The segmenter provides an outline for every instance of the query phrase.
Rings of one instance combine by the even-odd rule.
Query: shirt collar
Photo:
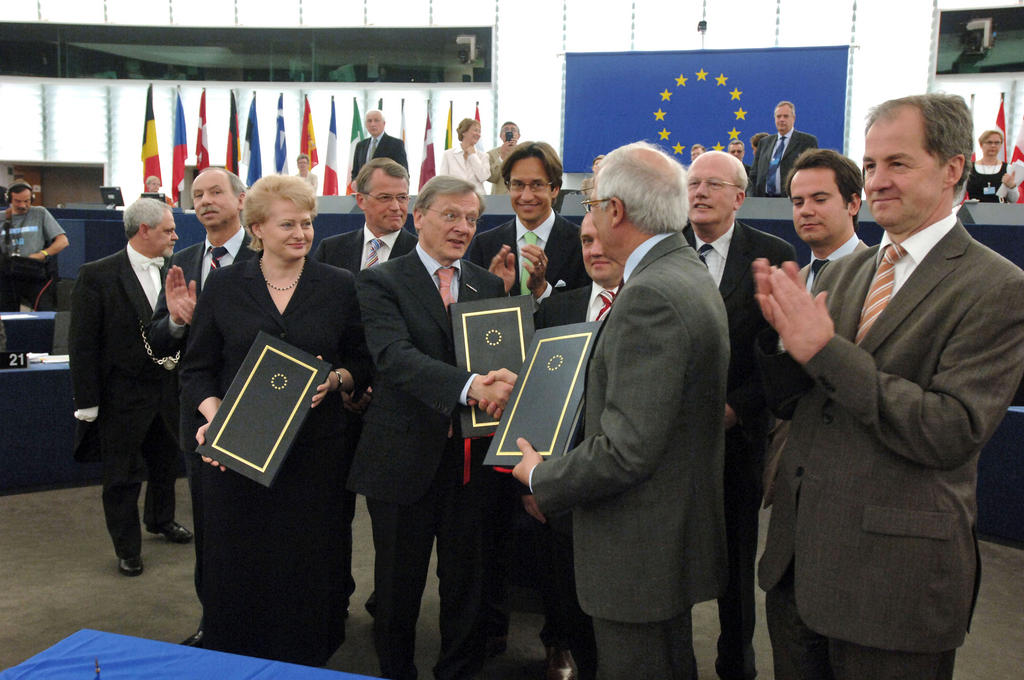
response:
[[[921,263],[930,251],[956,224],[956,214],[952,214],[920,230],[902,241],[900,245],[917,264]],[[888,232],[884,232],[875,261],[879,260],[886,246],[892,243]]]
[[[421,261],[431,277],[435,276],[437,269],[444,267],[425,251],[419,243],[417,243],[415,250]],[[456,270],[457,274],[461,274],[461,260],[457,260],[450,265]]]
[[[231,256],[232,261],[236,258],[237,254],[241,247],[245,234],[245,229],[240,227],[233,236],[226,241],[223,245]],[[210,247],[214,247],[207,236],[205,243],[204,253],[209,251]]]
[[[387,245],[392,250],[401,230],[401,229],[388,233],[378,238]],[[364,247],[372,240],[377,238],[364,222],[363,233],[363,245]]]
[[[652,236],[636,247],[633,252],[629,255],[624,266],[623,277],[623,283],[627,282],[631,276],[634,270],[646,254],[658,243],[672,235],[671,233],[665,233]]]
[[[713,242],[709,244],[723,260],[727,259],[730,245],[734,232],[735,222],[733,222],[725,233]],[[698,234],[696,229],[693,229],[693,233],[695,242],[695,250],[699,250],[702,245],[708,242],[702,240]]]
[[[818,258],[812,255],[812,259],[825,259],[831,261],[837,260],[854,252],[861,241],[855,232],[851,237],[834,251],[824,258]]]
[[[166,259],[162,257],[154,258],[150,258],[142,254],[135,250],[131,243],[127,243],[127,254],[133,270],[142,271],[145,265],[154,260],[162,264]]]
[[[532,230],[537,237],[546,244],[549,240],[551,231],[555,221],[555,211],[552,209],[547,217],[539,226]],[[527,229],[518,216],[515,217],[516,230],[516,239],[517,243],[522,240]]]

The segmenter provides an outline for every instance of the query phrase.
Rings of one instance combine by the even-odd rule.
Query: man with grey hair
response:
[[[418,677],[414,661],[416,624],[432,551],[436,539],[441,610],[440,621],[441,655],[433,669],[436,679],[473,678],[483,664],[484,648],[479,616],[482,582],[480,471],[488,440],[463,440],[457,407],[480,402],[496,414],[506,403],[516,375],[504,370],[478,376],[456,366],[449,304],[506,295],[502,280],[463,258],[475,232],[484,201],[471,184],[456,177],[437,176],[421,189],[413,213],[419,240],[414,251],[362,271],[356,282],[368,345],[376,366],[373,397],[365,414],[365,423],[349,476],[348,489],[366,497],[375,546],[374,586],[377,600],[374,625],[375,643],[382,677],[407,680]]]
[[[755,272],[762,311],[777,333],[767,332],[758,340],[768,397],[779,415],[793,421],[780,459],[767,544],[759,567],[778,678],[903,678],[952,679],[956,648],[964,642],[980,577],[975,531],[978,454],[1003,417],[1024,371],[1024,272],[971,237],[955,216],[956,200],[968,174],[972,140],[972,117],[963,99],[954,95],[931,94],[886,101],[868,115],[863,166],[866,198],[875,219],[885,229],[880,245],[847,255],[823,268],[810,294],[793,264],[778,270],[759,260]]]
[[[724,501],[729,573],[727,589],[718,599],[720,633],[715,671],[725,680],[750,680],[757,675],[752,641],[755,627],[755,565],[758,541],[759,512],[762,496],[762,466],[771,417],[764,398],[762,383],[755,359],[755,336],[768,327],[754,299],[754,282],[751,266],[756,258],[765,258],[774,266],[797,259],[795,249],[782,239],[750,227],[735,218],[745,199],[746,173],[737,157],[718,150],[702,154],[690,167],[688,175],[689,224],[682,233],[708,269],[725,304],[729,328],[730,353],[724,421],[725,434]]]
[[[384,131],[386,123],[383,114],[380,110],[373,109],[367,112],[365,118],[365,125],[369,136],[357,143],[353,157],[352,175],[349,179],[354,182],[358,176],[363,165],[373,159],[382,157],[392,159],[408,171],[408,163],[404,141],[389,135]]]
[[[686,171],[652,144],[636,143],[614,150],[601,164],[592,199],[585,201],[607,257],[624,266],[622,287],[605,321],[587,370],[584,441],[562,458],[543,462],[527,440],[517,440],[524,457],[514,470],[515,477],[531,488],[540,511],[548,515],[572,509],[577,592],[583,610],[594,618],[599,678],[697,678],[691,646],[691,605],[717,597],[726,582],[726,554],[722,499],[722,479],[726,377],[729,353],[727,319],[722,299],[706,269],[679,232],[687,219]]]
[[[97,441],[98,451],[80,452],[86,458],[100,457],[103,474],[103,510],[118,560],[118,571],[127,577],[142,574],[141,535],[137,505],[143,477],[148,477],[143,520],[148,532],[161,534],[174,543],[188,543],[193,535],[174,520],[175,496],[174,488],[179,452],[177,440],[178,412],[174,364],[151,352],[142,329],[151,317],[160,292],[163,269],[177,239],[173,217],[168,207],[155,199],[142,198],[124,210],[127,248],[81,267],[73,292],[69,336],[70,364],[77,418],[81,429],[95,429],[96,437],[82,437],[81,441]]]
[[[784,183],[796,158],[807,148],[817,148],[818,142],[816,136],[792,129],[795,122],[795,106],[792,102],[783,100],[777,104],[774,113],[777,134],[765,137],[758,143],[750,183],[752,196],[761,197],[771,197],[786,196]]]

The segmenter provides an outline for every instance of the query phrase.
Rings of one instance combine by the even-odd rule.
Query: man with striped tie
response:
[[[211,270],[254,257],[255,252],[249,248],[250,238],[241,225],[241,212],[246,187],[237,175],[223,168],[210,167],[203,170],[192,183],[193,202],[197,217],[206,231],[206,239],[175,253],[147,333],[150,345],[157,356],[167,356],[184,350],[196,299]],[[198,598],[202,604],[202,574],[200,568],[203,543],[203,515],[197,475],[192,474],[196,456],[184,455],[192,499],[196,557],[195,584]],[[182,412],[179,439],[182,449],[191,453],[195,448],[195,432],[206,419],[193,414]],[[184,645],[202,646],[203,627],[201,621],[197,631],[185,640]]]
[[[356,202],[365,215],[365,224],[363,228],[323,239],[313,255],[315,259],[349,271],[356,275],[363,270],[412,251],[417,244],[417,236],[403,228],[407,220],[409,201],[409,175],[405,168],[390,158],[375,158],[363,166],[356,177]]]
[[[975,531],[978,454],[1002,419],[1024,372],[1024,271],[974,240],[954,215],[969,171],[973,128],[970,110],[958,95],[930,94],[887,101],[869,112],[863,165],[867,200],[875,219],[885,230],[880,245],[848,255],[820,270],[814,297],[805,288],[794,264],[776,270],[763,261],[755,262],[759,304],[776,333],[766,332],[758,340],[769,398],[779,415],[793,420],[780,461],[767,543],[759,569],[776,664],[776,678],[868,678],[951,679],[956,649],[964,642],[980,577]]]
[[[766,405],[754,355],[754,339],[767,325],[755,302],[751,263],[757,258],[766,258],[774,265],[797,259],[794,248],[783,240],[737,221],[736,214],[746,197],[746,171],[740,159],[721,151],[706,151],[692,163],[688,178],[689,224],[682,233],[709,270],[724,301],[729,325],[730,355],[725,413],[725,460],[723,484],[725,520],[729,570],[727,588],[718,601],[720,627],[716,671],[723,680],[748,680],[757,676],[752,642],[755,624],[754,590],[759,511],[762,495],[762,466],[771,417]]]

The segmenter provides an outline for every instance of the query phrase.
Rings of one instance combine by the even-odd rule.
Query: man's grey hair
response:
[[[786,100],[782,100],[777,103],[775,107],[777,109],[783,106],[788,106],[791,110],[795,117],[795,105],[790,101]]]
[[[484,207],[484,200],[473,184],[467,181],[453,176],[441,175],[433,178],[424,185],[417,195],[414,210],[424,210],[430,208],[439,196],[462,196],[468,194],[474,194],[478,200],[479,208],[479,215],[483,213]]]
[[[973,123],[970,111],[961,96],[938,93],[910,96],[886,101],[871,109],[868,114],[865,130],[865,135],[877,121],[893,119],[903,107],[912,107],[919,111],[924,121],[925,147],[929,153],[943,163],[958,155],[963,156],[965,160],[962,174],[954,189],[958,193],[968,178],[971,168],[970,158],[973,150]]]
[[[364,117],[364,120],[370,116],[370,115],[375,113],[380,115],[382,120],[386,122],[382,111],[378,109],[372,109],[367,111]]]
[[[164,218],[166,212],[171,212],[167,204],[156,199],[150,198],[139,198],[126,209],[123,214],[123,219],[126,237],[130,239],[137,234],[142,223],[154,229]]]
[[[682,231],[687,221],[688,208],[686,178],[686,170],[660,148],[645,142],[637,142],[617,148],[607,155],[600,165],[597,176],[597,192],[600,198],[618,198],[623,204],[628,218],[640,231],[652,235]]]

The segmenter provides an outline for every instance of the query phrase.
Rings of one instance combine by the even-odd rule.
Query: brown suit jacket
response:
[[[877,247],[855,253],[824,268],[817,289],[830,291],[828,304],[837,335],[802,368],[785,354],[772,354],[776,340],[766,333],[761,341],[769,400],[793,420],[778,476],[766,548],[758,568],[761,587],[774,587],[793,563],[796,601],[803,622],[820,634],[878,648],[926,653],[950,650],[962,644],[970,618],[979,575],[975,536],[977,463],[980,450],[999,424],[1024,371],[1024,271],[972,239],[959,223],[927,255],[892,300],[859,346],[853,343],[864,299],[875,271]]]

